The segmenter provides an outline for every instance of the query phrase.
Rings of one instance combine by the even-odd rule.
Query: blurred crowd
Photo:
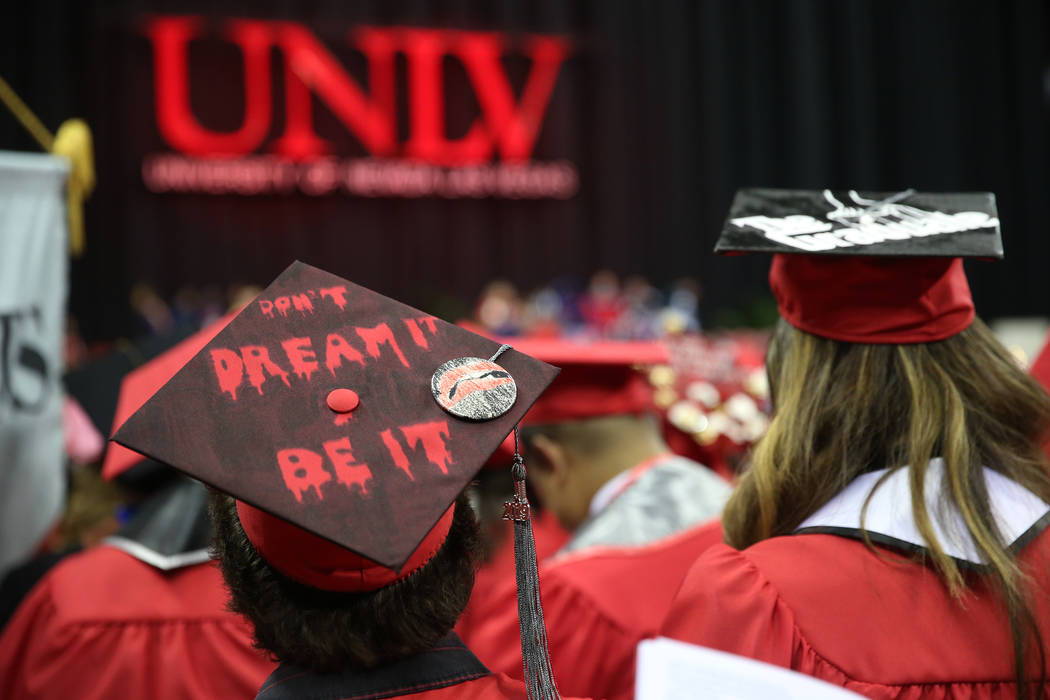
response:
[[[676,280],[663,292],[643,276],[633,275],[622,279],[612,270],[600,270],[585,282],[571,277],[557,280],[524,294],[507,280],[494,280],[484,288],[473,308],[473,319],[490,333],[502,336],[554,337],[559,336],[627,340],[651,339],[700,330],[698,310],[702,292],[701,284],[693,277]]]

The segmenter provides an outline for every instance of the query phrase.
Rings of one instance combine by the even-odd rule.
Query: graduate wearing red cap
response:
[[[682,577],[700,552],[721,538],[716,518],[731,490],[727,482],[701,465],[670,453],[652,414],[652,387],[638,368],[668,361],[666,348],[654,342],[580,344],[570,340],[516,340],[515,348],[562,368],[561,374],[525,417],[522,430],[523,454],[539,499],[572,534],[558,553],[540,563],[541,588],[554,673],[562,692],[600,697],[630,697],[633,691],[635,647],[641,639],[655,634]],[[518,629],[509,604],[514,598],[513,581],[506,581],[474,613],[475,621],[464,637],[487,665],[513,675],[521,672],[512,646]]]
[[[487,669],[451,631],[471,592],[479,536],[477,520],[462,490],[557,373],[556,368],[298,261],[289,267],[124,423],[113,439],[124,446],[175,467],[213,487],[214,547],[231,596],[230,607],[248,619],[256,644],[280,663],[255,696],[263,699],[382,698],[552,699],[557,696],[542,643],[543,618],[534,586],[523,585],[527,610],[517,648],[524,657],[526,684]],[[527,535],[528,507],[522,482],[519,496],[510,505],[517,535]]]
[[[64,697],[116,699],[250,698],[275,665],[266,654],[253,647],[251,631],[243,618],[228,611],[221,573],[207,555],[211,532],[205,488],[169,468],[114,444],[107,453],[103,471],[105,478],[116,479],[148,494],[121,529],[98,545],[64,558],[37,583],[0,635],[0,697],[7,699]],[[223,327],[221,322],[202,331],[128,374],[123,380],[114,427],[118,427]]]
[[[801,671],[874,698],[1005,698],[1046,696],[1046,647],[1050,632],[1050,471],[1040,446],[1050,427],[1050,400],[976,316],[960,256],[995,258],[1003,256],[993,198],[987,194],[887,194],[746,190],[738,193],[717,251],[774,251],[770,280],[782,319],[769,346],[767,362],[775,415],[722,517],[726,543],[712,547],[691,567],[662,629],[662,634]]]

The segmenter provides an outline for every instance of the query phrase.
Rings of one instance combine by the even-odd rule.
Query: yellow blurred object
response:
[[[678,394],[673,388],[665,386],[658,389],[654,392],[653,401],[657,408],[666,409],[676,402],[678,399]]]
[[[656,365],[650,369],[648,377],[652,386],[661,388],[666,387],[673,386],[676,380],[676,375],[673,369],[668,365]]]
[[[94,166],[92,136],[88,125],[82,119],[69,119],[61,124],[54,138],[51,153],[68,158],[71,164],[70,176],[67,185],[67,200],[71,251],[74,256],[82,255],[85,245],[85,238],[83,214],[83,202],[93,191],[96,182]]]
[[[88,125],[82,119],[69,119],[62,123],[54,137],[50,132],[14,91],[7,82],[0,78],[0,100],[39,144],[45,150],[55,155],[66,157],[70,162],[71,166],[67,189],[67,213],[69,226],[71,251],[74,256],[82,255],[85,245],[85,238],[83,218],[83,200],[91,194],[95,184],[95,177],[92,138]]]

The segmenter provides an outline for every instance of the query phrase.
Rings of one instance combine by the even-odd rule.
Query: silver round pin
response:
[[[512,407],[516,399],[516,384],[509,372],[495,362],[477,357],[460,357],[448,361],[439,366],[432,376],[431,387],[434,398],[443,409],[458,417],[479,421],[491,420],[504,414]]]

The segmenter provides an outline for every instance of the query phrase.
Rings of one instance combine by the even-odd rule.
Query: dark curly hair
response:
[[[299,665],[317,672],[331,672],[352,668],[368,668],[429,649],[450,631],[468,602],[472,590],[480,538],[476,517],[464,494],[457,498],[453,520],[447,539],[431,560],[409,577],[373,592],[345,593],[320,590],[289,579],[264,560],[249,541],[236,514],[235,502],[229,495],[212,490],[209,506],[214,524],[213,550],[231,595],[230,609],[248,618],[254,629],[255,645],[280,661]]]

